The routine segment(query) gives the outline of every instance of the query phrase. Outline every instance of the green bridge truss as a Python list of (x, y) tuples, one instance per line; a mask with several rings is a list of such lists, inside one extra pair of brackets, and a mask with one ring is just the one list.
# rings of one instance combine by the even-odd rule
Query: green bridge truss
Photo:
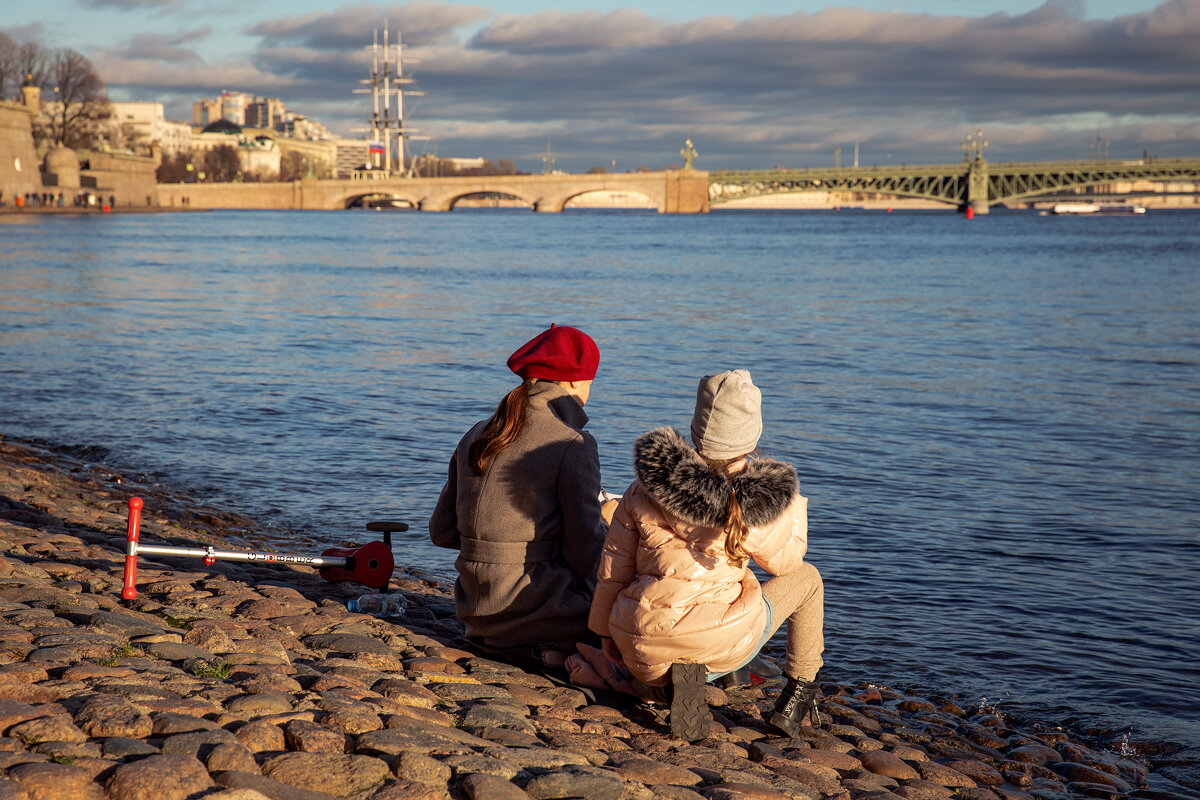
[(971, 207), (978, 213), (986, 213), (989, 206), (1067, 190), (1122, 181), (1146, 180), (1159, 181), (1200, 181), (1200, 159), (1116, 160), (1054, 162), (990, 163), (980, 157), (955, 164), (893, 167), (872, 167), (755, 171), (718, 171), (709, 173), (709, 203), (715, 205), (747, 197), (807, 191), (847, 191), (877, 193), (934, 200), (957, 206), (961, 210)]

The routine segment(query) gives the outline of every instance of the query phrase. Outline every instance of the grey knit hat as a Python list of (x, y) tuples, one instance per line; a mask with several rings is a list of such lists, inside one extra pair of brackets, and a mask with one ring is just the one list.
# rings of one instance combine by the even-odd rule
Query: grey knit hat
[(691, 427), (692, 442), (704, 456), (715, 459), (734, 458), (752, 452), (756, 447), (763, 429), (761, 413), (761, 391), (754, 385), (748, 370), (738, 369), (703, 378), (698, 384), (696, 405)]

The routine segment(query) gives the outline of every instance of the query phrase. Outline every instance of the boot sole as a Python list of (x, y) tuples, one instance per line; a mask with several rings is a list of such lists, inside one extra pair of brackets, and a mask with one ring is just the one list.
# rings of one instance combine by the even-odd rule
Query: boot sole
[(704, 664), (676, 663), (671, 666), (672, 692), (670, 714), (670, 724), (672, 735), (689, 742), (707, 738), (711, 724), (711, 713), (704, 698), (706, 671)]

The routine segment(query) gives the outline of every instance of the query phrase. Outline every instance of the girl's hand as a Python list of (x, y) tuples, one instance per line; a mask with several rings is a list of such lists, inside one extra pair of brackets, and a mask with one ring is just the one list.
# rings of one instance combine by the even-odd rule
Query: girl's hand
[(610, 660), (619, 665), (624, 665), (623, 658), (619, 650), (612, 639), (607, 637), (601, 637), (601, 650)]

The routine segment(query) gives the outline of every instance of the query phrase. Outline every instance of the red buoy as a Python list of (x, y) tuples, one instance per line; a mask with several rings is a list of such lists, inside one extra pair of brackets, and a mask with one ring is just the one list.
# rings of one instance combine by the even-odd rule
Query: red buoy
[(974, 211), (972, 207), (968, 206), (965, 212), (966, 219), (973, 219), (975, 215)]

